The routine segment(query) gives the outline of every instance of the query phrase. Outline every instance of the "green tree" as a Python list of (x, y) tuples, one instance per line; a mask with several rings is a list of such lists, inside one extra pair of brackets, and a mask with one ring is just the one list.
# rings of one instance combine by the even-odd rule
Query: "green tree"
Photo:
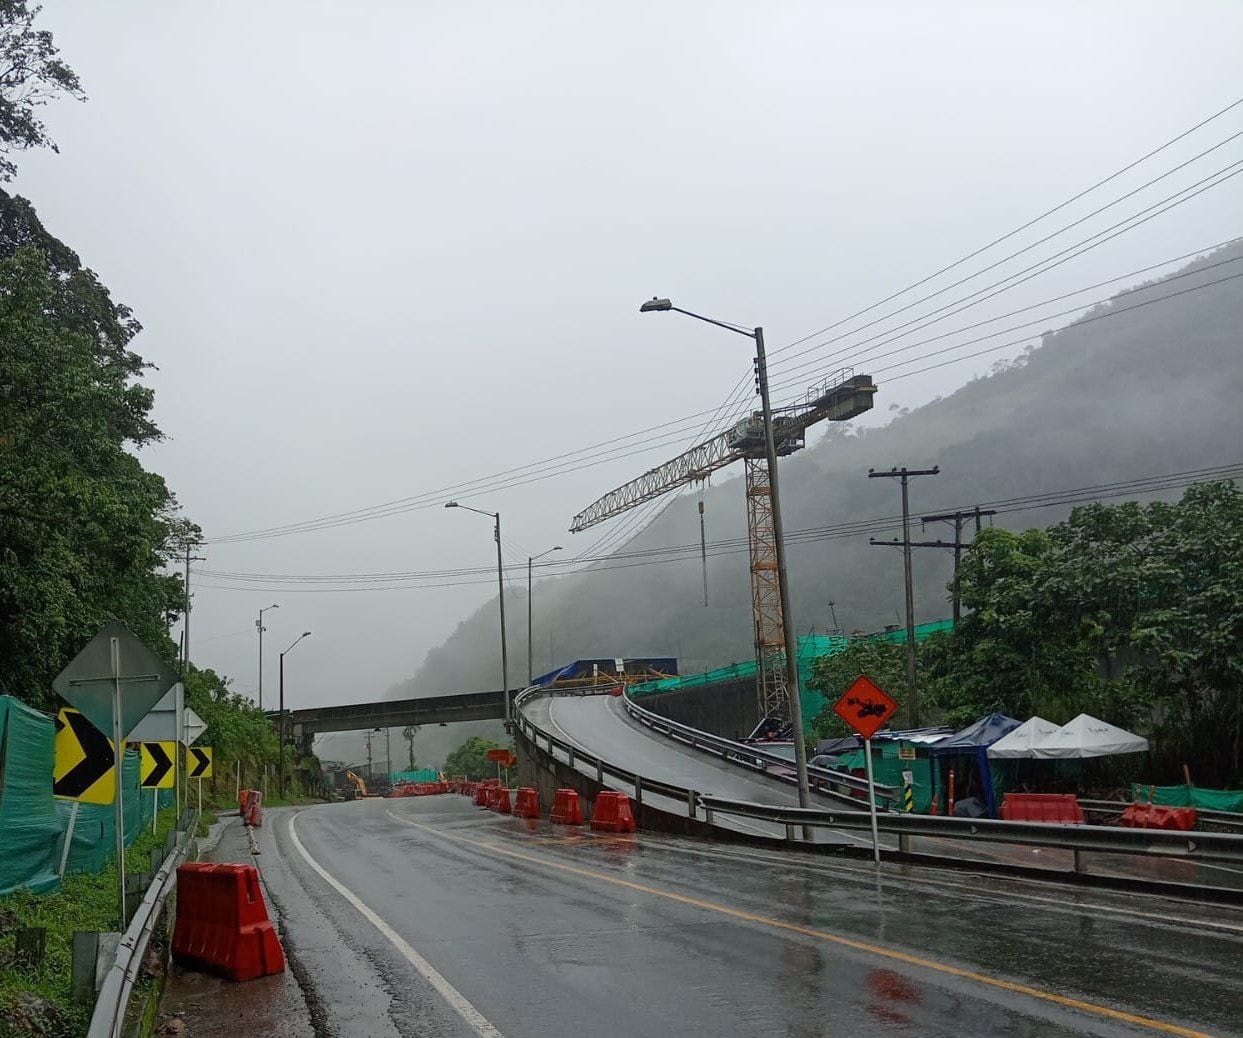
[(1205, 784), (1239, 781), (1243, 730), (1243, 492), (1230, 481), (1193, 485), (1178, 503), (1090, 505), (1075, 509), (1068, 520), (1046, 529), (1014, 534), (999, 530), (983, 531), (964, 561), (960, 576), (966, 614), (950, 636), (929, 646), (927, 673), (930, 696), (951, 723), (964, 722), (996, 709), (1022, 719), (1037, 713), (1059, 724), (1084, 711), (1151, 736), (1158, 777), (1176, 778), (1187, 761)]
[(495, 776), (497, 772), (496, 763), (487, 759), (487, 751), (501, 748), (499, 744), (491, 740), (477, 736), (473, 736), (446, 757), (443, 770), (447, 776), (464, 776), (472, 781)]
[(54, 97), (65, 95), (80, 100), (86, 99), (76, 73), (60, 59), (51, 32), (35, 29), (33, 23), (42, 8), (38, 6), (31, 7), (26, 0), (0, 0), (0, 180), (11, 180), (17, 169), (9, 155), (13, 152), (42, 146), (57, 150), (44, 125), (36, 111)]
[(892, 642), (879, 638), (860, 637), (853, 639), (842, 652), (815, 658), (807, 688), (825, 695), (827, 701), (824, 707), (811, 721), (811, 730), (816, 740), (853, 734), (853, 730), (833, 711), (833, 705), (856, 678), (864, 673), (899, 702), (899, 718), (906, 698), (906, 683), (905, 644)]
[(181, 608), (181, 580), (165, 570), (186, 523), (176, 515), (177, 503), (159, 475), (145, 471), (134, 451), (161, 436), (150, 417), (152, 391), (136, 382), (146, 364), (128, 346), (138, 327), (127, 310), (112, 303), (106, 291), (70, 250), (48, 236), (25, 201), (0, 192), (0, 684), (37, 705), (49, 705), (51, 678), (107, 618), (121, 618), (145, 641), (170, 659), (175, 653), (165, 625)]
[(210, 669), (200, 669), (190, 664), (184, 677), (187, 705), (199, 714), (208, 727), (203, 741), (213, 747), (213, 773), (221, 777), (232, 774), (236, 764), (241, 762), (244, 779), (256, 780), (264, 765), (278, 763), (279, 747), (276, 728), (266, 714), (247, 698), (230, 690), (229, 681)]

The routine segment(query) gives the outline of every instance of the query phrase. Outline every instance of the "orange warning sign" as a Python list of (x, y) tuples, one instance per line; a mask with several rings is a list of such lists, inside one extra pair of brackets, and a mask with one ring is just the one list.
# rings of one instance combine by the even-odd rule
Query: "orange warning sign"
[(870, 739), (889, 719), (897, 709), (897, 702), (865, 675), (860, 675), (834, 705), (834, 711), (863, 738)]

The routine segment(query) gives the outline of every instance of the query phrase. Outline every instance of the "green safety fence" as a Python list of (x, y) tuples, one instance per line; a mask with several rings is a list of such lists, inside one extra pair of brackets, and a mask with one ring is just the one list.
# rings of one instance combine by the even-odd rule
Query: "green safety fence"
[(433, 768), (420, 769), (394, 772), (390, 774), (391, 781), (395, 783), (406, 782), (430, 782), (439, 780), (439, 772)]
[[(898, 755), (900, 744), (886, 741), (874, 745), (873, 762), (873, 773), (876, 784), (896, 786), (901, 790), (903, 786), (903, 772), (911, 771), (915, 813), (928, 813), (932, 799), (932, 785), (931, 762), (927, 757), (912, 759), (901, 759)], [(865, 769), (866, 765), (863, 747), (838, 754), (839, 770), (852, 771)]]
[[(40, 893), (59, 887), (58, 871), (73, 803), (52, 797), (55, 722), (11, 696), (0, 696), (0, 896), (24, 887)], [(78, 808), (65, 873), (98, 872), (115, 856), (115, 805), (81, 804)], [(161, 808), (173, 803), (174, 789), (152, 791), (139, 789), (139, 752), (133, 748), (125, 753), (122, 769), (125, 843), (128, 847), (151, 822), (155, 796)]]
[[(812, 663), (817, 657), (836, 654), (844, 650), (851, 641), (846, 637), (830, 635), (807, 635), (799, 638), (797, 651), (800, 686), (800, 697), (805, 723), (809, 723), (824, 707), (826, 699), (823, 695), (807, 688)], [(635, 684), (628, 691), (634, 697), (663, 692), (676, 691), (712, 685), (738, 679), (755, 678), (757, 671), (756, 661), (752, 659), (696, 674), (683, 675)], [(917, 625), (915, 631), (916, 639), (922, 641), (933, 634), (953, 629), (953, 620), (942, 620)], [(902, 643), (906, 636), (905, 628), (866, 636), (871, 639)]]
[(1132, 787), (1132, 800), (1147, 803), (1151, 794), (1153, 803), (1166, 806), (1193, 807), (1200, 809), (1243, 813), (1243, 790), (1219, 790), (1185, 785), (1152, 787), (1146, 784), (1135, 783)]

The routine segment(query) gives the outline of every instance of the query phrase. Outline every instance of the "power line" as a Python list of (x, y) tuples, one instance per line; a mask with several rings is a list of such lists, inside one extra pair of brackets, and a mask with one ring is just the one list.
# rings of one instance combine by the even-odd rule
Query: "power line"
[[(896, 327), (887, 329), (859, 342), (830, 354), (823, 361), (825, 371), (841, 366), (845, 361), (837, 360), (847, 349), (854, 349), (887, 336), (894, 336), (876, 345), (882, 346), (991, 299), (1090, 251), (1194, 198), (1243, 172), (1243, 158), (1166, 197), (1104, 230), (1090, 236), (1034, 264)], [(799, 377), (798, 382), (805, 382), (815, 376), (807, 375)], [(857, 362), (856, 357), (866, 356), (866, 352), (847, 359)], [(979, 298), (974, 298), (991, 289), (997, 289)], [(1176, 197), (1191, 191), (1183, 198)], [(837, 340), (827, 340), (824, 345)]]
[[(1011, 317), (1080, 295), (1086, 292), (1148, 273), (1194, 257), (1205, 255), (1241, 240), (1235, 237), (1173, 257), (1000, 314), (908, 344), (888, 354), (876, 354), (873, 349), (866, 351), (869, 360), (878, 359), (986, 326)], [(1229, 259), (1196, 267), (1163, 277), (1158, 281), (1135, 286), (1094, 301), (1080, 303), (1068, 310), (1044, 315), (1034, 323), (1041, 323), (1114, 301), (1133, 293), (1151, 290), (1162, 284), (1183, 279), (1228, 263), (1238, 262), (1243, 256), (1236, 256)], [(876, 345), (877, 349), (906, 337), (919, 329), (913, 329)], [(813, 375), (801, 375), (794, 379), (787, 379), (781, 385), (802, 384)], [(817, 360), (797, 365), (785, 373), (820, 365), (823, 361)], [(862, 355), (847, 358), (839, 363), (859, 363)]]
[[(200, 589), (308, 593), (432, 589), (495, 583), (495, 567), (465, 567), (460, 569), (403, 573), (281, 575), (197, 571)], [(1178, 489), (1213, 479), (1243, 479), (1243, 462), (1197, 469), (985, 502), (955, 509), (961, 511), (986, 507), (1000, 514), (1040, 509)], [(589, 566), (569, 573), (548, 573), (557, 576), (580, 576), (645, 566), (700, 561), (700, 544), (696, 542), (604, 557)], [(792, 531), (786, 537), (791, 545), (803, 545), (901, 529), (901, 516), (884, 516)], [(741, 536), (708, 543), (710, 558), (748, 552), (747, 539)], [(554, 570), (567, 564), (550, 560), (535, 564), (538, 569)], [(525, 570), (526, 562), (506, 568), (507, 573)], [(212, 581), (240, 581), (251, 586), (207, 582)], [(306, 587), (330, 582), (350, 586)], [(452, 579), (456, 575), (468, 579)]]
[[(1118, 317), (1150, 305), (1195, 292), (1243, 277), (1243, 272), (1226, 276), (1151, 300), (1144, 301), (1117, 311), (1092, 317), (1085, 317), (1068, 327), (1075, 328), (1102, 320)], [(993, 346), (959, 357), (954, 358), (888, 378), (888, 382), (918, 374), (1023, 344), (1032, 337), (1026, 336), (1019, 339)], [(921, 357), (904, 360), (889, 366), (876, 369), (877, 374), (959, 349), (961, 345), (932, 352)]]
[(985, 245), (879, 301), (833, 323), (773, 351), (774, 356), (834, 329), (874, 310), (956, 268), (1047, 218), (1109, 183), (1229, 112), (1243, 103), (1242, 96), (1177, 135), (1071, 197)]

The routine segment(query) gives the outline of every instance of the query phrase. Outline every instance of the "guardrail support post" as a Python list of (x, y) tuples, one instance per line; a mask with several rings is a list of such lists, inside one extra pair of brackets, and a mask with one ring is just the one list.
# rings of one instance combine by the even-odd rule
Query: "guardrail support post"
[(791, 824), (785, 824), (785, 837), (787, 842), (795, 842), (795, 826)]
[(634, 778), (635, 798), (636, 804), (642, 805), (642, 786), (641, 777), (636, 773)]
[(576, 760), (574, 747), (571, 745), (568, 750), (568, 763), (571, 768), (575, 767)]
[(1073, 872), (1080, 874), (1086, 874), (1088, 871), (1084, 857), (1084, 852), (1076, 848), (1073, 853)]
[[(691, 789), (688, 793), (688, 817), (693, 819), (697, 817), (697, 792)], [(711, 823), (711, 809), (705, 808), (706, 817)]]
[(90, 1006), (94, 1004), (97, 989), (96, 982), (99, 942), (100, 934), (95, 931), (74, 931), (72, 938), (71, 967), (71, 988), (72, 998), (75, 1003)]
[(597, 781), (602, 785), (604, 776), (603, 771), (603, 762), (599, 759), (597, 759)]
[(904, 833), (899, 835), (898, 842), (898, 849), (901, 854), (911, 854), (911, 836)]

